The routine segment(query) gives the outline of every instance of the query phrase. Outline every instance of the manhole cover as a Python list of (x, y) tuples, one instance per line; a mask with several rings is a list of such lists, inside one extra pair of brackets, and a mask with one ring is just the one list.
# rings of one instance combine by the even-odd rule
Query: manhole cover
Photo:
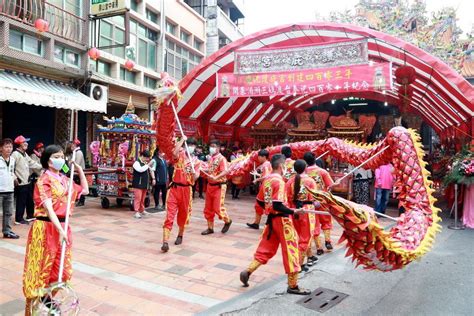
[(323, 313), (330, 309), (339, 303), (349, 295), (332, 290), (320, 287), (312, 292), (311, 294), (297, 301), (297, 304), (309, 309), (317, 311)]

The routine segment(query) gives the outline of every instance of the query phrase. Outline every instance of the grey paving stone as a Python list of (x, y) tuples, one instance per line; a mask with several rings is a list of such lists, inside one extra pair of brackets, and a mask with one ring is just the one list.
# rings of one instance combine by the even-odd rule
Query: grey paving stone
[(175, 254), (183, 256), (189, 257), (195, 254), (196, 252), (190, 250), (184, 249), (177, 251)]
[(235, 270), (236, 266), (222, 263), (218, 263), (220, 264), (216, 264), (215, 267), (218, 268), (225, 270), (231, 271)]
[(79, 232), (79, 233), (84, 234), (93, 233), (91, 232), (96, 232), (95, 230), (89, 229), (85, 229), (80, 231)]
[(252, 246), (252, 244), (248, 243), (241, 242), (237, 242), (233, 244), (232, 243), (232, 247), (240, 249), (246, 249)]
[(176, 265), (164, 271), (171, 273), (179, 275), (183, 275), (191, 271), (193, 269), (178, 265)]
[(24, 311), (25, 307), (25, 301), (21, 299), (17, 299), (5, 303), (0, 305), (0, 315), (11, 315), (19, 313)]
[(92, 240), (100, 242), (104, 242), (109, 240), (108, 239), (99, 237), (94, 237), (96, 238), (92, 238)]
[(118, 225), (122, 225), (127, 224), (127, 222), (118, 220), (118, 221), (111, 222), (114, 224)]

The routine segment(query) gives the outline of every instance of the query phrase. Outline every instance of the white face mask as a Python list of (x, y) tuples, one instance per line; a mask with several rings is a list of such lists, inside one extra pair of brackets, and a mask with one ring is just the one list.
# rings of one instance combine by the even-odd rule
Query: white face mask
[(189, 153), (192, 154), (193, 154), (195, 150), (195, 146), (188, 146)]
[(217, 152), (217, 148), (211, 147), (209, 149), (210, 154), (213, 155)]

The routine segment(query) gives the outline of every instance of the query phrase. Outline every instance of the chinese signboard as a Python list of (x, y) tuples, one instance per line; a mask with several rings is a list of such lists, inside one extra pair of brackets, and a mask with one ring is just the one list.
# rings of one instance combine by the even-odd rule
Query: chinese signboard
[(246, 75), (241, 75), (230, 73), (216, 73), (217, 82), (216, 89), (218, 98), (261, 96), (318, 94), (336, 92), (352, 92), (372, 90), (378, 90), (380, 91), (392, 89), (391, 63), (375, 63), (371, 65), (352, 65), (336, 67), (307, 70), (278, 72)]
[(127, 11), (130, 7), (129, 0), (91, 0), (91, 15), (97, 16), (104, 15), (111, 15), (115, 13), (119, 13)]
[(353, 40), (351, 41), (337, 42), (321, 45), (301, 46), (272, 49), (265, 49), (242, 51), (235, 52), (234, 73), (239, 74), (246, 74), (266, 72), (288, 71), (310, 69), (325, 68), (350, 64), (364, 64), (368, 62), (368, 47), (367, 40)]

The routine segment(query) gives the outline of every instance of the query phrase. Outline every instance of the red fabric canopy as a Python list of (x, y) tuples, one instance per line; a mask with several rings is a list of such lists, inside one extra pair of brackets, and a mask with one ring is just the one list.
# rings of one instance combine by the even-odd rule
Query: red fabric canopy
[(331, 41), (345, 41), (351, 39), (368, 39), (369, 59), (376, 61), (389, 61), (393, 63), (393, 77), (397, 67), (405, 65), (413, 67), (416, 72), (416, 79), (411, 85), (414, 90), (407, 110), (420, 114), (438, 133), (454, 128), (471, 131), (474, 118), (474, 87), (454, 70), (438, 59), (415, 46), (395, 37), (376, 31), (354, 25), (330, 23), (312, 23), (288, 25), (272, 28), (246, 36), (224, 47), (206, 59), (179, 82), (184, 97), (179, 104), (179, 116), (186, 118), (195, 119), (207, 130), (209, 123), (224, 124), (240, 127), (251, 127), (265, 118), (278, 123), (290, 118), (294, 110), (308, 108), (312, 99), (314, 104), (319, 104), (335, 98), (341, 98), (347, 96), (357, 96), (402, 105), (398, 91), (401, 85), (394, 83), (395, 89), (384, 94), (372, 92), (330, 94), (298, 96), (281, 96), (270, 98), (216, 98), (216, 72), (233, 72), (235, 50), (271, 48), (324, 43)]

